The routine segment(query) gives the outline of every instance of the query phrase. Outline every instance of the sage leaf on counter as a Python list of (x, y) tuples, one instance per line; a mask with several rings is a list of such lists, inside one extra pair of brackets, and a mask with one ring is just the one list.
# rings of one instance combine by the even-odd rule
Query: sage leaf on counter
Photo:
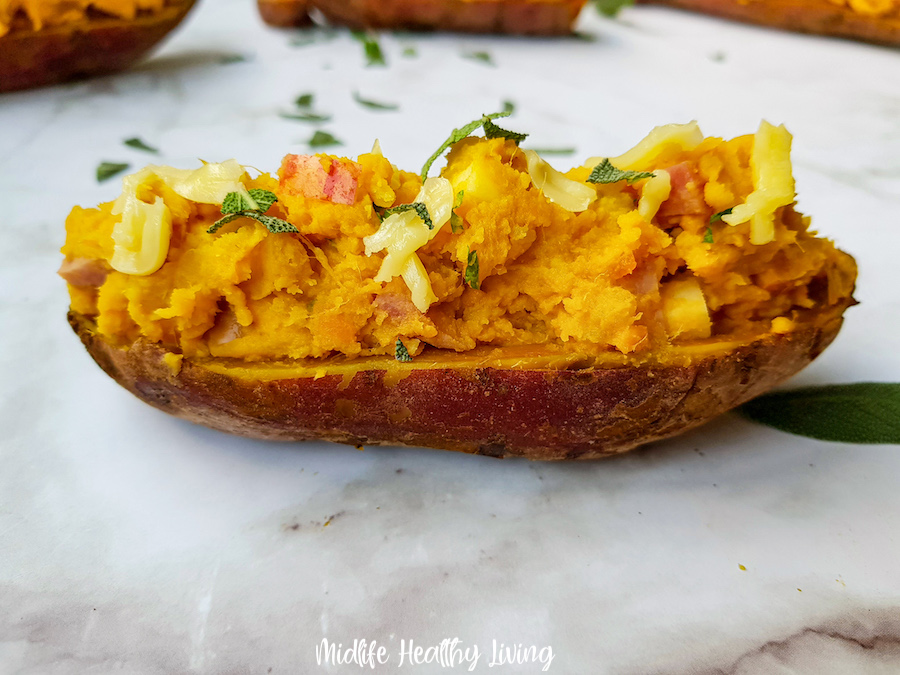
[(355, 39), (359, 41), (363, 46), (364, 52), (368, 66), (386, 66), (387, 63), (380, 45), (377, 39), (372, 35), (363, 31), (357, 30), (353, 30), (351, 33)]
[(353, 98), (356, 102), (364, 107), (374, 110), (385, 111), (394, 111), (399, 109), (399, 105), (392, 103), (386, 103), (364, 98), (360, 95), (358, 91), (353, 92)]
[(308, 145), (313, 148), (342, 145), (341, 141), (328, 132), (317, 130), (308, 142)]
[(598, 12), (603, 15), (611, 18), (616, 16), (624, 7), (634, 5), (634, 0), (593, 0), (593, 5)]
[(803, 388), (767, 394), (747, 402), (737, 410), (747, 418), (790, 433), (828, 441), (867, 444), (900, 444), (900, 383), (861, 382), (857, 383)]
[(159, 153), (158, 149), (147, 144), (140, 137), (134, 137), (123, 141), (124, 145), (136, 149), (155, 154)]
[(129, 169), (130, 165), (127, 163), (103, 162), (96, 168), (96, 179), (98, 183), (103, 182)]
[(472, 52), (467, 52), (462, 54), (463, 58), (480, 62), (486, 65), (493, 66), (495, 65), (491, 54), (485, 51), (476, 51)]

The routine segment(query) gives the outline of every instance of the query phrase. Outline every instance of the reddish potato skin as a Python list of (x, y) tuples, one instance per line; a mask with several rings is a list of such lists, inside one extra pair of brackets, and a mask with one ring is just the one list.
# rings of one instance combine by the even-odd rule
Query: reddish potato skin
[(312, 23), (308, 13), (311, 8), (307, 0), (258, 0), (257, 4), (260, 15), (264, 22), (270, 25), (280, 27), (297, 27), (306, 26)]
[(754, 0), (750, 2), (743, 0), (638, 0), (646, 4), (659, 4), (707, 13), (719, 17), (788, 30), (852, 39), (894, 46), (900, 45), (900, 14), (897, 10), (880, 17), (865, 16), (852, 11), (849, 7), (839, 6), (825, 0)]
[(125, 70), (143, 56), (181, 22), (193, 5), (195, 0), (180, 0), (153, 14), (141, 14), (131, 21), (114, 18), (92, 18), (83, 22), (49, 27), (36, 31), (21, 23), (16, 23), (8, 34), (0, 38), (0, 92), (11, 91), (49, 85), (90, 76)]
[[(347, 0), (258, 0), (260, 14), (267, 23), (278, 26), (302, 25), (307, 22), (306, 11), (313, 8), (318, 10), (332, 23), (358, 29), (431, 30), (483, 33), (501, 33), (531, 35), (564, 35), (570, 33), (585, 0), (559, 0), (555, 2), (537, 2), (523, 0)], [(271, 6), (276, 4), (282, 7), (276, 13)], [(287, 9), (294, 4), (295, 10)]]
[(836, 337), (846, 303), (787, 335), (772, 334), (717, 358), (708, 358), (687, 366), (644, 366), (575, 370), (444, 368), (415, 370), (397, 383), (386, 383), (384, 370), (359, 371), (348, 384), (338, 375), (314, 378), (251, 381), (213, 372), (186, 359), (177, 375), (162, 361), (166, 351), (158, 345), (140, 341), (127, 348), (114, 347), (95, 334), (92, 320), (71, 312), (68, 320), (93, 358), (108, 375), (145, 402), (180, 418), (230, 433), (267, 440), (325, 440), (356, 445), (393, 445), (424, 446), (499, 457), (523, 457), (534, 460), (591, 459), (612, 455), (688, 430), (768, 390), (807, 365)]

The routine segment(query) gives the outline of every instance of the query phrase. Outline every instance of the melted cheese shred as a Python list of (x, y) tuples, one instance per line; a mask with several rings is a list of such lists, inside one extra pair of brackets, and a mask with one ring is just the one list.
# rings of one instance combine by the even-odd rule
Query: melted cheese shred
[(792, 173), (791, 152), (792, 136), (783, 125), (776, 127), (763, 120), (755, 136), (751, 161), (754, 190), (743, 204), (736, 206), (730, 214), (723, 216), (722, 220), (730, 225), (736, 225), (749, 221), (751, 225), (750, 242), (754, 245), (768, 244), (775, 239), (775, 210), (793, 203), (795, 196), (795, 187)]
[[(694, 123), (660, 128), (612, 163), (619, 168), (653, 172), (653, 177), (635, 182), (587, 183), (593, 163), (561, 172), (508, 139), (467, 138), (452, 146), (440, 177), (426, 179), (394, 167), (376, 148), (354, 160), (326, 155), (288, 157), (277, 175), (252, 176), (234, 160), (192, 170), (153, 166), (125, 178), (120, 198), (95, 209), (74, 208), (67, 221), (66, 255), (70, 295), (73, 311), (94, 318), (99, 336), (125, 346), (142, 337), (190, 359), (215, 359), (244, 364), (341, 358), (352, 365), (360, 357), (392, 358), (399, 338), (417, 362), (427, 362), (426, 345), (441, 354), (491, 351), (551, 354), (562, 363), (572, 358), (652, 360), (689, 345), (738, 341), (773, 330), (791, 332), (801, 311), (839, 303), (849, 296), (855, 276), (854, 261), (808, 231), (809, 220), (794, 211), (788, 133), (765, 122), (756, 134), (728, 140), (702, 137)], [(227, 193), (254, 189), (271, 191), (279, 198), (265, 213), (293, 224), (299, 233), (273, 233), (254, 219), (238, 218), (209, 235)], [(466, 282), (472, 260), (478, 260), (479, 289)], [(730, 221), (709, 223), (713, 214), (732, 208)], [(419, 202), (426, 208), (432, 229), (412, 205)]]

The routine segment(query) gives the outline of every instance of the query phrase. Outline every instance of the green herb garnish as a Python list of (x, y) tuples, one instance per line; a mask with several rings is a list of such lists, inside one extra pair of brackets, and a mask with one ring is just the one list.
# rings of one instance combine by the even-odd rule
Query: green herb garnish
[(248, 195), (237, 192), (231, 192), (227, 194), (221, 208), (221, 213), (225, 216), (218, 220), (206, 231), (210, 234), (214, 233), (223, 226), (241, 217), (251, 218), (263, 224), (272, 233), (299, 232), (295, 226), (288, 222), (265, 213), (274, 203), (278, 201), (276, 195), (270, 191), (261, 189), (250, 189)]
[(570, 155), (576, 153), (576, 148), (572, 147), (561, 147), (559, 148), (528, 148), (540, 155)]
[(503, 100), (503, 106), (502, 111), (511, 114), (515, 111), (515, 103), (509, 100)]
[(314, 94), (308, 92), (298, 96), (294, 102), (295, 106), (299, 108), (311, 108), (314, 100)]
[(514, 141), (517, 145), (526, 138), (527, 138), (528, 134), (509, 131), (502, 128), (493, 123), (489, 118), (484, 118), (483, 123), (483, 128), (485, 133), (485, 137), (489, 139), (498, 138), (502, 138)]
[(464, 190), (460, 190), (456, 195), (451, 212), (450, 220), (451, 232), (454, 233), (462, 232), (464, 228), (462, 218), (456, 214), (455, 209), (461, 205), (465, 194)]
[(308, 112), (297, 112), (285, 113), (283, 112), (278, 115), (285, 119), (287, 119), (315, 123), (322, 123), (332, 120), (330, 115), (319, 114)]
[(598, 184), (606, 184), (615, 183), (623, 180), (630, 184), (642, 179), (654, 177), (654, 173), (619, 169), (613, 166), (607, 158), (595, 167), (588, 178), (587, 182)]
[(355, 91), (353, 95), (354, 100), (361, 105), (367, 108), (375, 110), (390, 111), (399, 109), (398, 104), (380, 102), (362, 98), (359, 93)]
[(223, 65), (227, 65), (237, 63), (245, 62), (249, 60), (247, 56), (243, 54), (237, 53), (223, 54), (219, 59), (219, 63)]
[(402, 56), (408, 58), (412, 58), (417, 57), (418, 53), (415, 47), (411, 46), (406, 46), (402, 52)]
[(714, 214), (710, 218), (709, 223), (712, 224), (721, 221), (723, 217), (732, 213), (734, 208), (734, 207), (729, 208)]
[(467, 265), (464, 275), (464, 279), (467, 285), (476, 290), (480, 288), (480, 281), (479, 262), (477, 252), (469, 250), (467, 258)]
[(433, 229), (434, 225), (426, 206), (423, 202), (413, 202), (415, 203), (403, 204), (390, 208), (384, 210), (381, 215), (382, 220), (393, 214), (414, 210), (429, 230)]
[(96, 179), (98, 183), (103, 182), (130, 168), (130, 164), (126, 163), (103, 162), (96, 168)]
[(159, 153), (158, 149), (147, 144), (141, 139), (137, 137), (127, 139), (123, 143), (127, 146), (136, 149), (155, 154)]
[(308, 142), (308, 145), (313, 148), (333, 146), (338, 145), (342, 145), (342, 142), (329, 133), (321, 130), (317, 130)]
[(707, 226), (705, 234), (704, 233), (703, 243), (711, 244), (714, 243), (713, 232), (712, 228), (709, 226)]
[(851, 384), (818, 386), (771, 393), (754, 399), (739, 408), (739, 412), (750, 419), (790, 433), (828, 441), (869, 444), (900, 444), (900, 383), (884, 383), (864, 382)]
[(616, 16), (624, 7), (634, 5), (634, 0), (593, 0), (593, 4), (596, 10), (603, 15), (611, 18)]
[(379, 43), (375, 37), (364, 31), (355, 30), (351, 32), (354, 38), (362, 44), (367, 62), (367, 66), (386, 66), (386, 61)]
[(413, 360), (407, 349), (401, 340), (398, 338), (395, 344), (395, 360), (402, 362), (410, 362)]
[(493, 66), (495, 65), (491, 56), (490, 53), (483, 51), (477, 51), (473, 52), (468, 52), (461, 54), (465, 58), (483, 63), (487, 65)]
[(454, 129), (450, 135), (434, 153), (428, 158), (423, 167), (420, 175), (423, 182), (427, 177), (428, 172), (434, 162), (449, 148), (454, 144), (462, 140), (484, 125), (485, 120), (492, 120), (510, 116), (509, 112), (498, 112), (484, 115), (479, 119), (471, 122), (458, 129)]

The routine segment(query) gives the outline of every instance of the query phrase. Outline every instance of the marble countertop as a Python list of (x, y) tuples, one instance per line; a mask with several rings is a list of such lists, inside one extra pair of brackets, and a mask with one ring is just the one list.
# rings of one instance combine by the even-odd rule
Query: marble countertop
[[(119, 181), (95, 182), (100, 161), (185, 165), (231, 158), (271, 171), (286, 152), (303, 152), (316, 127), (333, 133), (350, 156), (367, 151), (377, 136), (392, 162), (416, 168), (451, 128), (514, 101), (514, 128), (530, 131), (533, 147), (575, 147), (575, 155), (551, 160), (563, 169), (592, 155), (621, 153), (658, 124), (697, 119), (706, 133), (728, 137), (754, 131), (762, 117), (792, 130), (800, 209), (860, 262), (858, 298), (838, 339), (794, 384), (900, 379), (900, 305), (895, 274), (900, 243), (900, 54), (897, 50), (763, 30), (650, 7), (628, 8), (614, 21), (587, 12), (578, 25), (586, 39), (533, 40), (469, 36), (382, 35), (388, 67), (367, 67), (361, 46), (346, 31), (314, 34), (265, 28), (249, 0), (204, 0), (159, 52), (131, 72), (76, 84), (0, 96), (0, 279), (0, 674), (207, 674), (355, 672), (363, 667), (317, 663), (316, 646), (365, 640), (385, 649), (388, 661), (375, 672), (466, 672), (470, 664), (408, 663), (409, 646), (435, 647), (448, 638), (480, 653), (475, 672), (636, 675), (883, 674), (900, 672), (900, 453), (896, 446), (854, 446), (795, 438), (728, 414), (684, 436), (602, 463), (541, 464), (410, 449), (358, 449), (324, 444), (280, 445), (234, 438), (166, 417), (125, 393), (95, 366), (66, 324), (67, 295), (56, 272), (68, 210), (115, 198)], [(306, 91), (332, 120), (319, 126), (279, 117)], [(491, 666), (494, 644), (517, 647), (527, 663)], [(373, 111), (354, 102), (353, 95), (398, 104), (398, 111)], [(135, 135), (161, 150), (158, 158), (122, 145)], [(486, 51), (493, 64), (466, 56)]]

